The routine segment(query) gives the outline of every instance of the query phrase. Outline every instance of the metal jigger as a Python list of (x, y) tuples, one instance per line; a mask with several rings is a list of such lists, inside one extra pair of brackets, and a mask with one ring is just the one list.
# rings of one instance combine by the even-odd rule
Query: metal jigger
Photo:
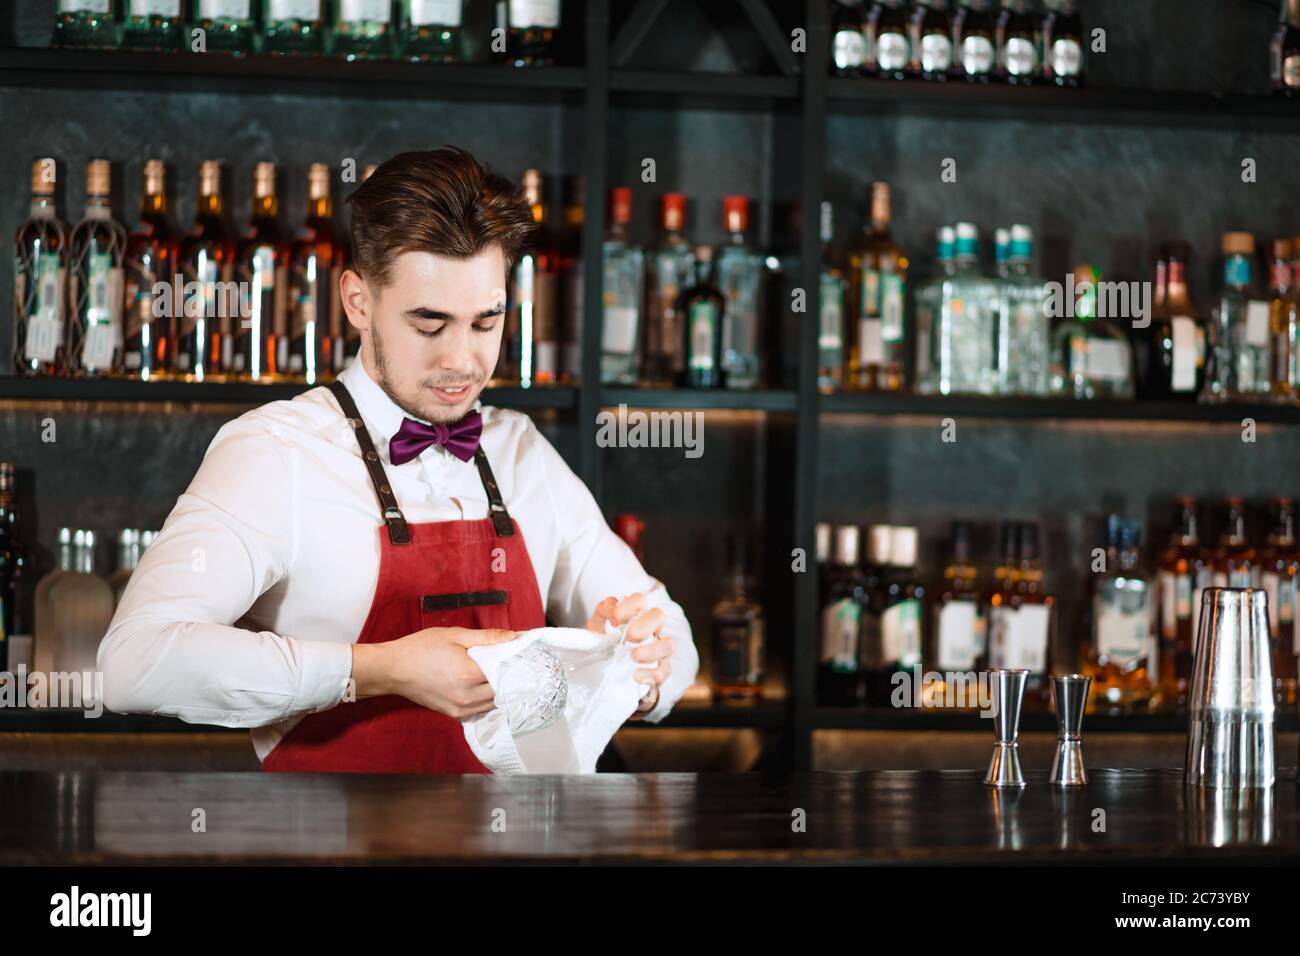
[(992, 668), (989, 672), (992, 682), (992, 702), (994, 709), (995, 748), (984, 783), (994, 787), (1024, 787), (1025, 783), (1021, 769), (1018, 751), (1018, 726), (1024, 692), (1029, 671), (1024, 669), (1009, 670)]
[(1052, 676), (1052, 690), (1055, 710), (1058, 723), (1058, 741), (1048, 782), (1062, 787), (1083, 786), (1087, 780), (1082, 756), (1081, 725), (1092, 677), (1078, 674)]
[(1271, 787), (1275, 780), (1274, 695), (1270, 654), (1267, 592), (1256, 588), (1209, 588), (1204, 591), (1195, 648), (1189, 707), (1189, 725), (1185, 775), (1186, 784), (1220, 788), (1250, 788)]

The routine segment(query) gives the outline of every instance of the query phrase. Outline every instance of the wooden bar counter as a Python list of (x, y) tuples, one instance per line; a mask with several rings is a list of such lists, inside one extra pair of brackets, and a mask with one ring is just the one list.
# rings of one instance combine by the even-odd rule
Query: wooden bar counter
[(1086, 787), (1066, 791), (1049, 786), (1043, 769), (1026, 771), (1028, 786), (1021, 791), (992, 791), (975, 771), (816, 772), (777, 776), (754, 774), (600, 774), (581, 776), (402, 776), (196, 772), (0, 772), (0, 864), (584, 864), (669, 863), (720, 864), (1113, 863), (1294, 863), (1300, 860), (1300, 806), (1295, 769), (1286, 768), (1271, 790), (1233, 794), (1185, 788), (1181, 770), (1092, 769)]

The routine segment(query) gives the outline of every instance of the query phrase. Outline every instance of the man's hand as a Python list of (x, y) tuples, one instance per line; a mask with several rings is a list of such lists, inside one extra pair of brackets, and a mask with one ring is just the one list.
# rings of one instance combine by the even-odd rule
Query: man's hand
[(675, 648), (672, 639), (658, 635), (664, 623), (664, 614), (658, 607), (645, 611), (646, 600), (643, 593), (634, 593), (620, 601), (611, 595), (599, 603), (587, 625), (587, 629), (605, 634), (605, 622), (612, 622), (616, 627), (632, 621), (626, 635), (626, 641), (641, 644), (631, 652), (634, 660), (652, 666), (636, 670), (635, 677), (638, 683), (652, 683), (654, 688), (648, 699), (640, 701), (632, 719), (639, 719), (638, 715), (651, 711), (658, 704), (660, 686), (671, 672), (670, 658)]
[(395, 693), (418, 704), (462, 721), (493, 709), (494, 692), (479, 667), (467, 653), (467, 648), (477, 645), (506, 642), (517, 638), (515, 631), (499, 629), (474, 629), (454, 627), (436, 627), (424, 629), (389, 642), (353, 645), (353, 671), (357, 699)]

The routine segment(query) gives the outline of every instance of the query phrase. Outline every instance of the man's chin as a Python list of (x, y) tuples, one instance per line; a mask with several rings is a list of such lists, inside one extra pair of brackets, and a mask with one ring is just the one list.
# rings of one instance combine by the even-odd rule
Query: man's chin
[(445, 423), (457, 421), (469, 412), (482, 390), (481, 386), (471, 385), (458, 397), (453, 393), (429, 387), (422, 387), (419, 406), (425, 410), (424, 418), (430, 422)]

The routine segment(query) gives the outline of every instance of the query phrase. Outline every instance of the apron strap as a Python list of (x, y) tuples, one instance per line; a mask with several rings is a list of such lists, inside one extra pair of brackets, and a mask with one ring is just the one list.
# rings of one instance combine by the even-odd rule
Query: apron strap
[(475, 460), (484, 489), (489, 502), (489, 514), (494, 524), (496, 535), (501, 537), (514, 535), (514, 528), (512, 520), (505, 506), (486, 455), (480, 443), (475, 452)]
[(390, 540), (394, 545), (408, 544), (411, 540), (406, 521), (393, 494), (376, 449), (354, 401), (344, 385), (337, 380), (329, 384), (329, 388), (352, 426), (362, 453), (362, 459), (377, 495)]

